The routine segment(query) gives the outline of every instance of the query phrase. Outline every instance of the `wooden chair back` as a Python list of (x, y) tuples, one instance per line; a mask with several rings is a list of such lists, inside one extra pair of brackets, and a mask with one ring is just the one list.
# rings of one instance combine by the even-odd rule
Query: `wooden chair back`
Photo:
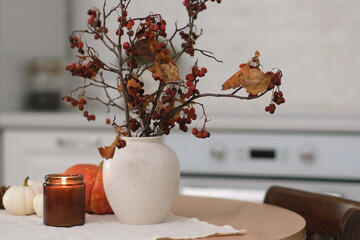
[[(359, 233), (360, 229), (354, 229), (352, 225), (359, 227), (360, 223), (360, 210), (356, 208), (360, 206), (360, 202), (355, 201), (329, 195), (316, 193), (276, 186), (272, 186), (268, 190), (265, 196), (264, 203), (275, 205), (291, 210), (301, 215), (306, 220), (307, 228), (307, 239), (324, 239), (322, 238), (314, 238), (315, 235), (321, 235), (341, 240), (360, 239)], [(343, 238), (352, 235), (354, 233), (357, 238)]]
[(341, 220), (339, 230), (339, 239), (342, 240), (356, 240), (360, 239), (360, 208), (351, 208), (346, 211)]

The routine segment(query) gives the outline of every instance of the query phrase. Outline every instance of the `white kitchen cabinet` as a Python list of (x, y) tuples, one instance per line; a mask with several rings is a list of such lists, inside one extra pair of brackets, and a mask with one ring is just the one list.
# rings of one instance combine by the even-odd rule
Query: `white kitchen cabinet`
[(86, 163), (99, 164), (102, 160), (96, 147), (111, 144), (115, 136), (112, 131), (102, 130), (98, 130), (72, 129), (68, 128), (51, 130), (45, 129), (32, 129), (12, 128), (3, 130), (3, 184), (10, 185), (21, 184), (27, 175), (34, 180), (43, 181), (45, 175), (51, 173), (56, 173), (63, 172), (69, 167), (78, 163)]

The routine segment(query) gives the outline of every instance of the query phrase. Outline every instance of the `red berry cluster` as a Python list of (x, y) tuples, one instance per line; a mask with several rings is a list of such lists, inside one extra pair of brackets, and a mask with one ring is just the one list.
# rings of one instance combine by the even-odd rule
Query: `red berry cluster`
[(88, 111), (84, 111), (83, 115), (86, 119), (87, 118), (88, 121), (95, 121), (96, 120), (96, 116), (93, 114), (89, 114)]
[[(183, 3), (183, 4), (186, 8), (190, 17), (195, 17), (193, 18), (197, 19), (197, 14), (202, 11), (206, 9), (207, 7), (205, 3), (207, 1), (195, 0), (184, 0)], [(217, 3), (221, 3), (221, 0), (216, 0)], [(213, 2), (215, 2), (215, 0), (210, 0)]]
[(65, 100), (65, 101), (70, 103), (72, 107), (74, 107), (78, 106), (78, 107), (80, 111), (84, 110), (84, 105), (88, 104), (87, 103), (87, 101), (82, 97), (78, 100), (70, 96), (63, 96), (62, 99)]
[(87, 13), (90, 16), (88, 20), (88, 24), (93, 28), (100, 28), (101, 24), (101, 22), (99, 18), (100, 14), (99, 10), (97, 9), (89, 9)]
[(169, 55), (170, 52), (169, 49), (165, 48), (167, 47), (167, 44), (165, 42), (161, 42), (161, 43), (155, 46), (155, 50), (156, 52), (160, 52), (163, 51), (164, 55)]
[(195, 128), (193, 128), (192, 133), (194, 135), (198, 138), (206, 138), (210, 137), (210, 133), (207, 131), (206, 131), (204, 127), (200, 130), (200, 131)]
[(135, 80), (137, 84), (136, 86), (130, 86), (129, 85), (127, 94), (128, 98), (128, 102), (131, 106), (132, 108), (136, 108), (140, 106), (140, 105), (144, 103), (144, 98), (146, 97), (144, 94), (145, 90), (144, 92), (143, 86), (144, 88), (144, 83), (137, 79)]
[(197, 65), (195, 64), (196, 65), (192, 67), (191, 73), (187, 74), (185, 78), (186, 80), (185, 84), (187, 88), (187, 92), (185, 93), (181, 93), (180, 95), (180, 99), (182, 100), (187, 99), (196, 94), (199, 94), (200, 92), (196, 87), (197, 84), (199, 80), (196, 78), (203, 77), (204, 77), (207, 72), (207, 69), (204, 67), (200, 69), (199, 69)]
[(185, 132), (189, 131), (188, 130), (188, 126), (187, 128), (186, 124), (190, 124), (192, 120), (189, 118), (183, 117), (179, 117), (176, 121), (176, 122), (179, 126), (179, 129)]
[(202, 2), (198, 0), (184, 0), (183, 3), (183, 4), (186, 8), (190, 17), (194, 17), (195, 19), (197, 18), (197, 14), (201, 11), (205, 10), (206, 9), (206, 5), (205, 2)]
[[(130, 19), (131, 20), (127, 21), (126, 28), (129, 30), (131, 30), (135, 24), (134, 20)], [(132, 33), (131, 35), (133, 35)]]
[(143, 30), (142, 28), (143, 34), (138, 35), (138, 38), (143, 36), (147, 39), (152, 39), (158, 36), (162, 36), (162, 37), (166, 38), (167, 35), (165, 31), (166, 31), (166, 21), (160, 18), (152, 17), (148, 16), (145, 21), (146, 23), (142, 25), (144, 28)]
[[(207, 8), (205, 2), (207, 1), (193, 0), (184, 0), (183, 3), (183, 4), (186, 8), (188, 12), (188, 15), (191, 17), (197, 18), (197, 14), (202, 11), (206, 9)], [(219, 3), (221, 3), (221, 0), (216, 0), (216, 2)], [(215, 1), (215, 0), (210, 0), (213, 2)]]
[[(167, 135), (169, 134), (171, 129), (175, 126), (175, 121), (172, 119), (167, 120), (166, 116), (168, 112), (163, 108), (161, 108), (159, 112), (156, 112), (156, 111), (152, 113), (151, 118), (153, 121), (153, 129), (157, 128), (158, 127), (162, 130), (165, 135)], [(146, 118), (146, 122), (150, 121), (150, 118)], [(151, 132), (151, 127), (149, 127), (150, 131), (149, 129), (148, 132)]]
[(116, 147), (120, 149), (120, 148), (124, 148), (126, 145), (126, 141), (120, 138), (117, 138), (115, 145)]
[(127, 28), (128, 31), (127, 32), (128, 36), (133, 36), (134, 34), (133, 26), (135, 25), (135, 21), (131, 19), (127, 20), (127, 11), (124, 11), (123, 16), (120, 16), (118, 17), (119, 27), (116, 31), (116, 35), (118, 35), (122, 36), (124, 33), (124, 32), (123, 28)]
[[(175, 122), (179, 125), (179, 129), (187, 133), (188, 129), (187, 124), (191, 124), (193, 120), (197, 120), (197, 116), (195, 112), (195, 108), (191, 107), (187, 108), (187, 107), (183, 108), (178, 116), (169, 118), (168, 113), (173, 109), (174, 103), (180, 99), (177, 99), (177, 94), (182, 95), (182, 90), (178, 89), (174, 86), (166, 88), (165, 90), (160, 98), (160, 102), (164, 105), (168, 105), (166, 107), (162, 107), (159, 111), (152, 112), (151, 118), (153, 121), (153, 128), (159, 127), (165, 135), (169, 134), (171, 129), (175, 126)], [(194, 70), (196, 72), (195, 67)], [(202, 75), (204, 74), (199, 74)]]
[[(188, 12), (189, 17), (194, 17), (192, 18), (197, 19), (197, 17), (198, 13), (206, 9), (207, 7), (205, 3), (207, 1), (195, 0), (183, 0), (183, 4), (186, 8)], [(199, 36), (194, 33), (193, 32), (189, 38), (189, 34), (185, 33), (184, 31), (180, 31), (180, 35), (183, 40), (185, 40), (185, 41), (181, 46), (186, 50), (184, 51), (190, 55), (190, 56), (194, 56), (195, 49), (194, 51), (195, 40), (199, 37)], [(221, 4), (221, 0), (216, 0), (216, 2)], [(210, 0), (214, 2), (215, 0)]]
[(183, 48), (185, 48), (185, 52), (191, 56), (194, 56), (195, 51), (194, 49), (195, 41), (199, 36), (194, 33), (192, 33), (190, 39), (189, 38), (189, 34), (185, 33), (184, 31), (180, 31), (179, 33), (182, 39), (186, 41), (181, 44), (182, 49)]
[(124, 33), (125, 32), (121, 29), (117, 29), (116, 31), (116, 35), (118, 35), (122, 36)]
[(281, 90), (280, 92), (280, 88), (279, 88), (281, 84), (282, 73), (279, 69), (276, 73), (270, 72), (265, 73), (268, 75), (272, 75), (272, 77), (268, 87), (268, 90), (274, 89), (275, 87), (277, 88), (273, 91), (271, 103), (267, 106), (265, 107), (265, 111), (271, 113), (269, 114), (273, 114), (274, 113), (276, 108), (275, 104), (278, 105), (285, 103), (285, 99)]
[[(166, 31), (166, 21), (158, 17), (158, 15), (156, 16), (149, 16), (145, 18), (145, 22), (140, 23), (139, 28), (136, 33), (136, 38), (139, 39), (143, 38), (148, 39), (153, 39), (159, 36), (166, 38), (167, 35), (165, 31)], [(125, 26), (128, 30), (127, 34), (132, 37), (134, 34), (133, 28), (135, 24), (135, 21), (131, 19), (127, 21), (125, 16), (123, 16), (118, 18), (119, 23), (119, 28), (116, 33), (118, 36), (120, 33), (120, 29), (122, 30)], [(127, 14), (125, 10), (126, 16)], [(122, 31), (121, 36), (123, 33)]]
[(89, 62), (85, 65), (80, 64), (82, 63), (75, 64), (77, 63), (72, 63), (71, 65), (67, 65), (66, 68), (66, 70), (71, 72), (73, 76), (78, 76), (91, 79), (92, 77), (96, 76), (99, 70), (104, 67), (104, 64), (98, 58), (94, 57), (93, 60), (94, 61), (87, 61)]
[(183, 116), (178, 118), (176, 122), (178, 123), (179, 127), (179, 129), (185, 132), (189, 131), (188, 130), (188, 126), (187, 128), (186, 124), (191, 124), (192, 120), (196, 120), (197, 118), (195, 111), (196, 113), (195, 108), (191, 107), (192, 108), (184, 108), (182, 112), (183, 114)]
[(91, 27), (96, 30), (94, 31), (96, 32), (94, 36), (95, 39), (99, 39), (101, 37), (101, 33), (103, 32), (107, 33), (108, 32), (108, 28), (105, 28), (101, 26), (100, 15), (100, 11), (97, 9), (89, 9), (87, 13), (90, 15), (89, 20), (88, 18), (88, 23), (90, 27)]
[(130, 118), (129, 121), (129, 129), (130, 127), (131, 131), (136, 132), (141, 126), (139, 122), (135, 119), (134, 118)]
[[(140, 23), (140, 27), (136, 34), (136, 39), (153, 39), (157, 37), (157, 36), (161, 36), (166, 37), (166, 32), (165, 34), (166, 26), (166, 21), (155, 17), (148, 16), (145, 20), (145, 23)], [(127, 65), (131, 68), (137, 68), (138, 66), (135, 57), (138, 56), (138, 50), (134, 46), (132, 40), (128, 42), (124, 42), (122, 46), (127, 56), (132, 57), (127, 61)], [(120, 21), (120, 27), (116, 33), (118, 35), (124, 32), (122, 28), (125, 27), (127, 28), (127, 34), (132, 37), (134, 34), (133, 28), (135, 24), (134, 20), (130, 19), (131, 20), (125, 21), (127, 16), (122, 16), (124, 17), (119, 17), (118, 21)], [(163, 43), (155, 47), (157, 52), (163, 51), (165, 55), (169, 55), (170, 51), (166, 49), (166, 45), (167, 44)]]
[(129, 67), (136, 68), (138, 67), (138, 65), (134, 57), (138, 56), (137, 49), (134, 49), (130, 42), (126, 42), (124, 43), (123, 44), (123, 49), (124, 49), (127, 56), (130, 56), (134, 58), (132, 58), (127, 61), (127, 64)]
[(283, 96), (283, 92), (279, 90), (279, 91), (274, 92), (273, 101), (274, 102), (278, 105), (285, 103), (285, 98)]
[[(82, 97), (80, 97), (77, 101), (77, 99), (70, 96), (63, 96), (62, 99), (70, 103), (72, 107), (76, 107), (81, 111), (83, 111), (84, 110), (87, 103), (86, 99)], [(88, 111), (84, 111), (83, 115), (87, 118), (88, 121), (95, 120), (96, 118), (94, 114), (89, 114)]]
[[(191, 68), (191, 73), (187, 74), (186, 78), (185, 87), (184, 85), (185, 92), (180, 88), (178, 89), (174, 86), (166, 89), (160, 99), (161, 103), (165, 105), (173, 106), (178, 99), (176, 98), (177, 94), (179, 95), (181, 100), (188, 99), (197, 94), (199, 94), (199, 91), (196, 87), (199, 77), (204, 77), (207, 72), (207, 68), (199, 68), (196, 64)], [(196, 110), (192, 107), (188, 108), (186, 107), (181, 110), (181, 116), (175, 118), (180, 130), (187, 132), (188, 130), (187, 124), (191, 124), (192, 121), (197, 119)], [(168, 113), (165, 109), (167, 108), (162, 108), (159, 113), (155, 113), (150, 117), (154, 120), (159, 120), (159, 122), (154, 124), (155, 127), (159, 125), (159, 127), (163, 129), (164, 134), (168, 134), (171, 128), (173, 128), (175, 123), (173, 119), (167, 120), (166, 114)]]
[(273, 114), (275, 111), (276, 107), (274, 103), (270, 103), (269, 105), (265, 107), (265, 111), (271, 113), (269, 114)]
[(281, 84), (282, 73), (279, 69), (276, 73), (270, 72), (265, 73), (268, 75), (271, 75), (272, 77), (268, 87), (269, 90), (273, 89), (276, 85), (278, 88)]
[(169, 103), (169, 104), (173, 104), (174, 102), (174, 98), (176, 95), (178, 91), (175, 87), (169, 88), (171, 87), (167, 88), (165, 92), (161, 98), (161, 102), (164, 104)]
[(78, 48), (78, 52), (81, 54), (83, 54), (86, 52), (83, 49), (84, 43), (80, 40), (79, 42), (79, 38), (76, 36), (70, 35), (72, 36), (69, 36), (70, 47), (73, 49), (76, 47)]
[[(119, 23), (123, 23), (127, 21), (127, 17), (128, 13), (125, 9), (125, 11), (123, 11), (123, 15), (118, 17), (118, 19), (117, 19)], [(118, 27), (122, 28), (124, 25), (123, 24)]]

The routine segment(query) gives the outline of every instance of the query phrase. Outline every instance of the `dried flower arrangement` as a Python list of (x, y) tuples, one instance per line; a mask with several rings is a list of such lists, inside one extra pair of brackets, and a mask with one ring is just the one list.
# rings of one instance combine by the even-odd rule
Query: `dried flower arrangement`
[[(264, 110), (272, 114), (275, 110), (275, 104), (279, 105), (285, 102), (284, 96), (280, 89), (282, 74), (278, 68), (264, 73), (260, 68), (259, 54), (258, 50), (249, 62), (240, 64), (240, 70), (236, 73), (222, 85), (222, 90), (234, 89), (229, 93), (224, 94), (212, 93), (201, 93), (198, 87), (198, 82), (207, 74), (207, 69), (200, 66), (197, 59), (190, 68), (190, 72), (186, 74), (184, 79), (180, 76), (177, 62), (184, 53), (193, 56), (197, 52), (218, 61), (209, 51), (194, 47), (201, 34), (196, 32), (195, 23), (201, 12), (206, 9), (209, 0), (183, 0), (188, 20), (185, 26), (179, 28), (175, 22), (175, 31), (171, 34), (166, 33), (167, 23), (160, 14), (150, 14), (144, 17), (131, 18), (128, 14), (128, 10), (131, 0), (120, 0), (118, 5), (109, 9), (105, 0), (102, 9), (92, 8), (88, 10), (88, 20), (87, 29), (74, 31), (69, 38), (70, 47), (78, 50), (77, 62), (65, 67), (74, 75), (84, 79), (83, 84), (62, 98), (73, 106), (78, 108), (89, 121), (95, 120), (95, 114), (89, 113), (87, 108), (89, 101), (98, 101), (105, 105), (108, 113), (112, 107), (122, 110), (125, 114), (125, 121), (121, 124), (116, 123), (116, 119), (111, 120), (107, 118), (105, 123), (114, 125), (116, 132), (116, 139), (110, 147), (98, 148), (103, 158), (111, 158), (116, 147), (121, 148), (126, 146), (126, 142), (120, 137), (125, 136), (147, 137), (152, 136), (167, 135), (177, 125), (184, 132), (188, 131), (188, 124), (197, 119), (202, 119), (203, 123), (201, 129), (193, 128), (191, 133), (198, 138), (206, 138), (210, 136), (205, 126), (208, 121), (203, 104), (196, 101), (200, 98), (209, 97), (226, 97), (249, 100), (258, 98), (271, 91), (271, 102)], [(101, 42), (116, 58), (118, 62), (114, 64), (101, 60), (99, 52), (84, 40), (90, 36)], [(157, 90), (150, 92), (146, 91), (143, 75), (147, 71), (151, 71), (153, 80), (158, 82)], [(101, 99), (97, 96), (88, 96), (85, 90), (93, 87), (105, 90), (106, 99)], [(118, 23), (117, 29), (108, 29), (107, 24), (110, 17), (116, 16)], [(113, 73), (114, 84), (104, 78), (103, 72)], [(175, 47), (174, 41), (179, 36), (182, 40), (181, 48)], [(245, 89), (245, 93), (241, 96), (238, 91)], [(197, 112), (200, 108), (202, 117), (198, 117)], [(215, 0), (218, 4), (222, 0)], [(112, 95), (110, 91), (117, 93)]]

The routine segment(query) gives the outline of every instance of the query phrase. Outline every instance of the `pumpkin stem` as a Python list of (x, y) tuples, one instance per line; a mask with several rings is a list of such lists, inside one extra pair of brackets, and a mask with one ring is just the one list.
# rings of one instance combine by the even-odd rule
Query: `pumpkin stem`
[(26, 188), (28, 185), (28, 183), (29, 177), (28, 175), (24, 181), (24, 184), (23, 184)]
[(104, 160), (103, 160), (99, 163), (99, 167), (102, 171), (103, 168), (103, 164)]

